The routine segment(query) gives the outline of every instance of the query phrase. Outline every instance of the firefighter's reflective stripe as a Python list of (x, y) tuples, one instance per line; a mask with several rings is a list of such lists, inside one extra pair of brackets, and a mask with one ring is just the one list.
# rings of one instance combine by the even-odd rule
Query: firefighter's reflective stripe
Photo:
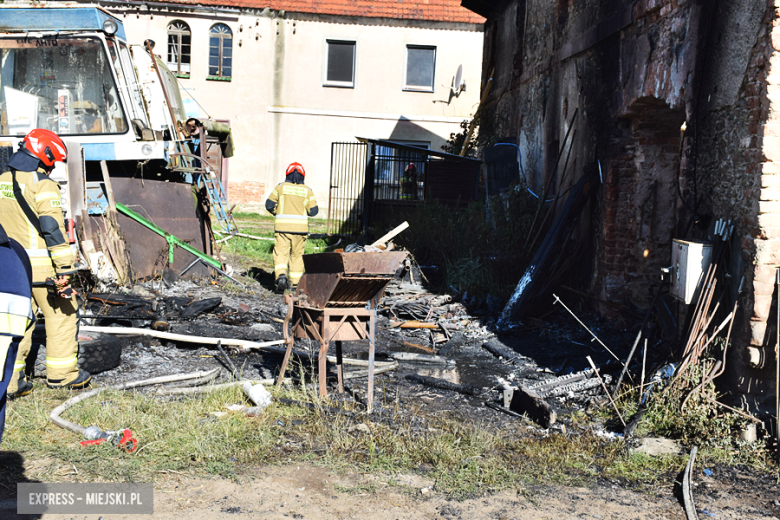
[(72, 251), (69, 246), (66, 245), (62, 246), (58, 246), (51, 251), (50, 254), (51, 258), (58, 258), (69, 255), (72, 255)]
[(26, 252), (30, 258), (37, 257), (49, 257), (49, 253), (48, 249), (25, 249)]
[[(28, 297), (2, 292), (0, 292), (0, 315), (6, 314), (9, 315), (23, 316), (32, 319), (32, 312), (30, 298)], [(15, 330), (4, 330), (0, 327), (0, 333), (18, 334), (23, 335), (26, 329), (26, 326), (19, 331)]]
[(30, 221), (25, 218), (27, 225), (29, 235), (29, 245), (32, 247), (37, 245), (39, 236), (37, 229), (33, 225)]
[(61, 196), (57, 193), (53, 192), (44, 192), (39, 194), (33, 199), (37, 202), (39, 202), (43, 200), (54, 199), (59, 199), (60, 197)]
[(275, 225), (296, 225), (307, 224), (308, 218), (306, 215), (294, 215), (278, 214), (275, 219)]
[(29, 324), (33, 317), (30, 298), (7, 293), (0, 293), (0, 334), (23, 336)]
[(61, 358), (46, 357), (46, 366), (58, 367), (74, 365), (77, 363), (77, 356), (75, 353), (74, 355)]
[(301, 278), (304, 273), (302, 272), (292, 272), (292, 271), (288, 273), (291, 280), (292, 280), (296, 282)]
[(26, 363), (20, 363), (16, 362), (14, 365), (13, 372), (16, 373), (24, 371), (24, 370), (26, 367)]
[(286, 265), (288, 264), (277, 264), (279, 265), (275, 265), (274, 270), (286, 270), (288, 266)]
[(282, 195), (292, 195), (307, 198), (308, 194), (308, 189), (303, 186), (298, 186), (284, 185), (282, 191)]

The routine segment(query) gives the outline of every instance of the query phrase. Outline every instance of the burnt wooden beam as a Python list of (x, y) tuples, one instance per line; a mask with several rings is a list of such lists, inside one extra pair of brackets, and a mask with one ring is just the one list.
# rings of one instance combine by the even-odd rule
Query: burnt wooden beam
[(557, 414), (535, 391), (527, 387), (520, 385), (514, 392), (510, 404), (510, 410), (519, 413), (525, 413), (533, 420), (545, 428), (549, 428), (557, 421)]

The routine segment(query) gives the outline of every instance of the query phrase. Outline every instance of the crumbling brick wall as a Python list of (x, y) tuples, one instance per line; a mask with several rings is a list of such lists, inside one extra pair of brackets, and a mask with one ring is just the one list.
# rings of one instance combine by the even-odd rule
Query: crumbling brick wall
[(601, 270), (603, 274), (602, 297), (626, 299), (641, 307), (649, 307), (653, 294), (661, 290), (660, 269), (668, 266), (671, 253), (671, 241), (674, 236), (676, 211), (678, 200), (674, 179), (679, 168), (680, 126), (685, 117), (681, 110), (673, 110), (655, 98), (645, 98), (633, 103), (630, 116), (622, 126), (624, 135), (619, 140), (619, 152), (612, 156), (604, 183), (603, 212), (603, 254), (601, 258)]
[(770, 367), (774, 366), (774, 349), (776, 342), (776, 311), (772, 305), (777, 297), (775, 283), (777, 270), (780, 265), (780, 116), (773, 104), (774, 92), (780, 92), (780, 74), (771, 68), (780, 69), (780, 31), (778, 14), (773, 2), (765, 2), (762, 12), (754, 12), (754, 42), (743, 62), (741, 81), (732, 94), (714, 91), (707, 82), (703, 86), (699, 109), (702, 113), (697, 157), (698, 191), (701, 196), (701, 212), (733, 221), (736, 233), (734, 245), (730, 296), (735, 298), (741, 279), (745, 278), (745, 289), (740, 298), (740, 318), (736, 323), (735, 340), (729, 360), (732, 387), (760, 399), (770, 399), (774, 391)]
[(761, 396), (772, 395), (774, 385), (768, 371), (759, 368), (773, 363), (775, 277), (780, 258), (780, 114), (771, 101), (780, 94), (780, 29), (774, 0), (734, 0), (715, 2), (688, 0), (584, 0), (580, 2), (529, 0), (504, 0), (495, 7), (486, 24), (483, 76), (494, 70), (491, 92), (480, 116), (480, 133), (486, 142), (499, 138), (514, 140), (522, 150), (524, 170), (532, 189), (542, 190), (553, 173), (556, 156), (572, 124), (570, 184), (592, 165), (600, 164), (604, 180), (594, 212), (596, 227), (580, 226), (580, 232), (596, 236), (595, 270), (589, 290), (607, 300), (648, 308), (653, 287), (660, 282), (660, 268), (670, 265), (671, 238), (707, 239), (717, 218), (732, 219), (736, 233), (730, 283), (733, 297), (743, 275), (747, 281), (742, 314), (733, 335), (736, 360), (728, 366), (738, 389)]

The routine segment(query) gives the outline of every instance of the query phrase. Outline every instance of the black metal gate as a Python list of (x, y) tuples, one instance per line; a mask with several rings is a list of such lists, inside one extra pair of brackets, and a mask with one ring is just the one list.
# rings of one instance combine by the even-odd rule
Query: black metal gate
[(327, 233), (332, 234), (356, 234), (363, 231), (365, 212), (364, 189), (366, 181), (366, 169), (368, 158), (368, 143), (352, 143), (336, 142), (332, 144)]

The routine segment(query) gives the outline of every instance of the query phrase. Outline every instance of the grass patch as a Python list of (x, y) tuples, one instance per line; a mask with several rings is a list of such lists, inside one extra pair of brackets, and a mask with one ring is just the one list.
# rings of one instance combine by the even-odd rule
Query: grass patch
[[(244, 269), (257, 267), (273, 271), (272, 253), (274, 244), (273, 240), (257, 240), (241, 237), (234, 237), (221, 245), (221, 253), (226, 255), (234, 265)], [(274, 235), (274, 217), (269, 215), (262, 215), (255, 213), (233, 213), (240, 233), (261, 237), (273, 239)], [(332, 240), (328, 239), (314, 239), (310, 238), (306, 240), (305, 254), (320, 252), (324, 251)], [(325, 232), (328, 223), (325, 219), (309, 219), (310, 234), (320, 234)], [(214, 229), (218, 229), (218, 224), (213, 222)], [(223, 238), (227, 234), (217, 236)]]
[[(85, 481), (151, 482), (167, 478), (169, 472), (198, 476), (216, 475), (239, 480), (245, 477), (248, 466), (302, 462), (325, 465), (335, 470), (369, 472), (389, 475), (422, 471), (434, 484), (435, 491), (459, 499), (507, 489), (522, 489), (525, 484), (547, 482), (586, 486), (602, 474), (639, 484), (666, 481), (685, 464), (679, 458), (653, 459), (627, 454), (625, 444), (587, 435), (572, 437), (559, 436), (531, 437), (521, 425), (499, 431), (455, 416), (429, 416), (417, 409), (414, 413), (398, 413), (389, 424), (372, 422), (359, 413), (353, 418), (274, 402), (261, 417), (253, 418), (230, 412), (217, 418), (212, 412), (224, 412), (226, 405), (245, 401), (239, 387), (196, 397), (169, 399), (136, 393), (107, 391), (70, 409), (64, 417), (76, 423), (110, 429), (131, 428), (139, 442), (139, 449), (130, 455), (108, 445), (82, 447), (76, 434), (59, 429), (48, 422), (48, 412), (71, 395), (67, 391), (38, 388), (31, 396), (10, 403), (3, 448), (21, 454), (27, 461), (27, 478), (50, 482)], [(307, 389), (269, 388), (274, 396), (317, 402)], [(0, 476), (0, 485), (11, 485), (19, 475)], [(346, 489), (342, 492), (373, 492), (359, 483), (355, 489)]]

